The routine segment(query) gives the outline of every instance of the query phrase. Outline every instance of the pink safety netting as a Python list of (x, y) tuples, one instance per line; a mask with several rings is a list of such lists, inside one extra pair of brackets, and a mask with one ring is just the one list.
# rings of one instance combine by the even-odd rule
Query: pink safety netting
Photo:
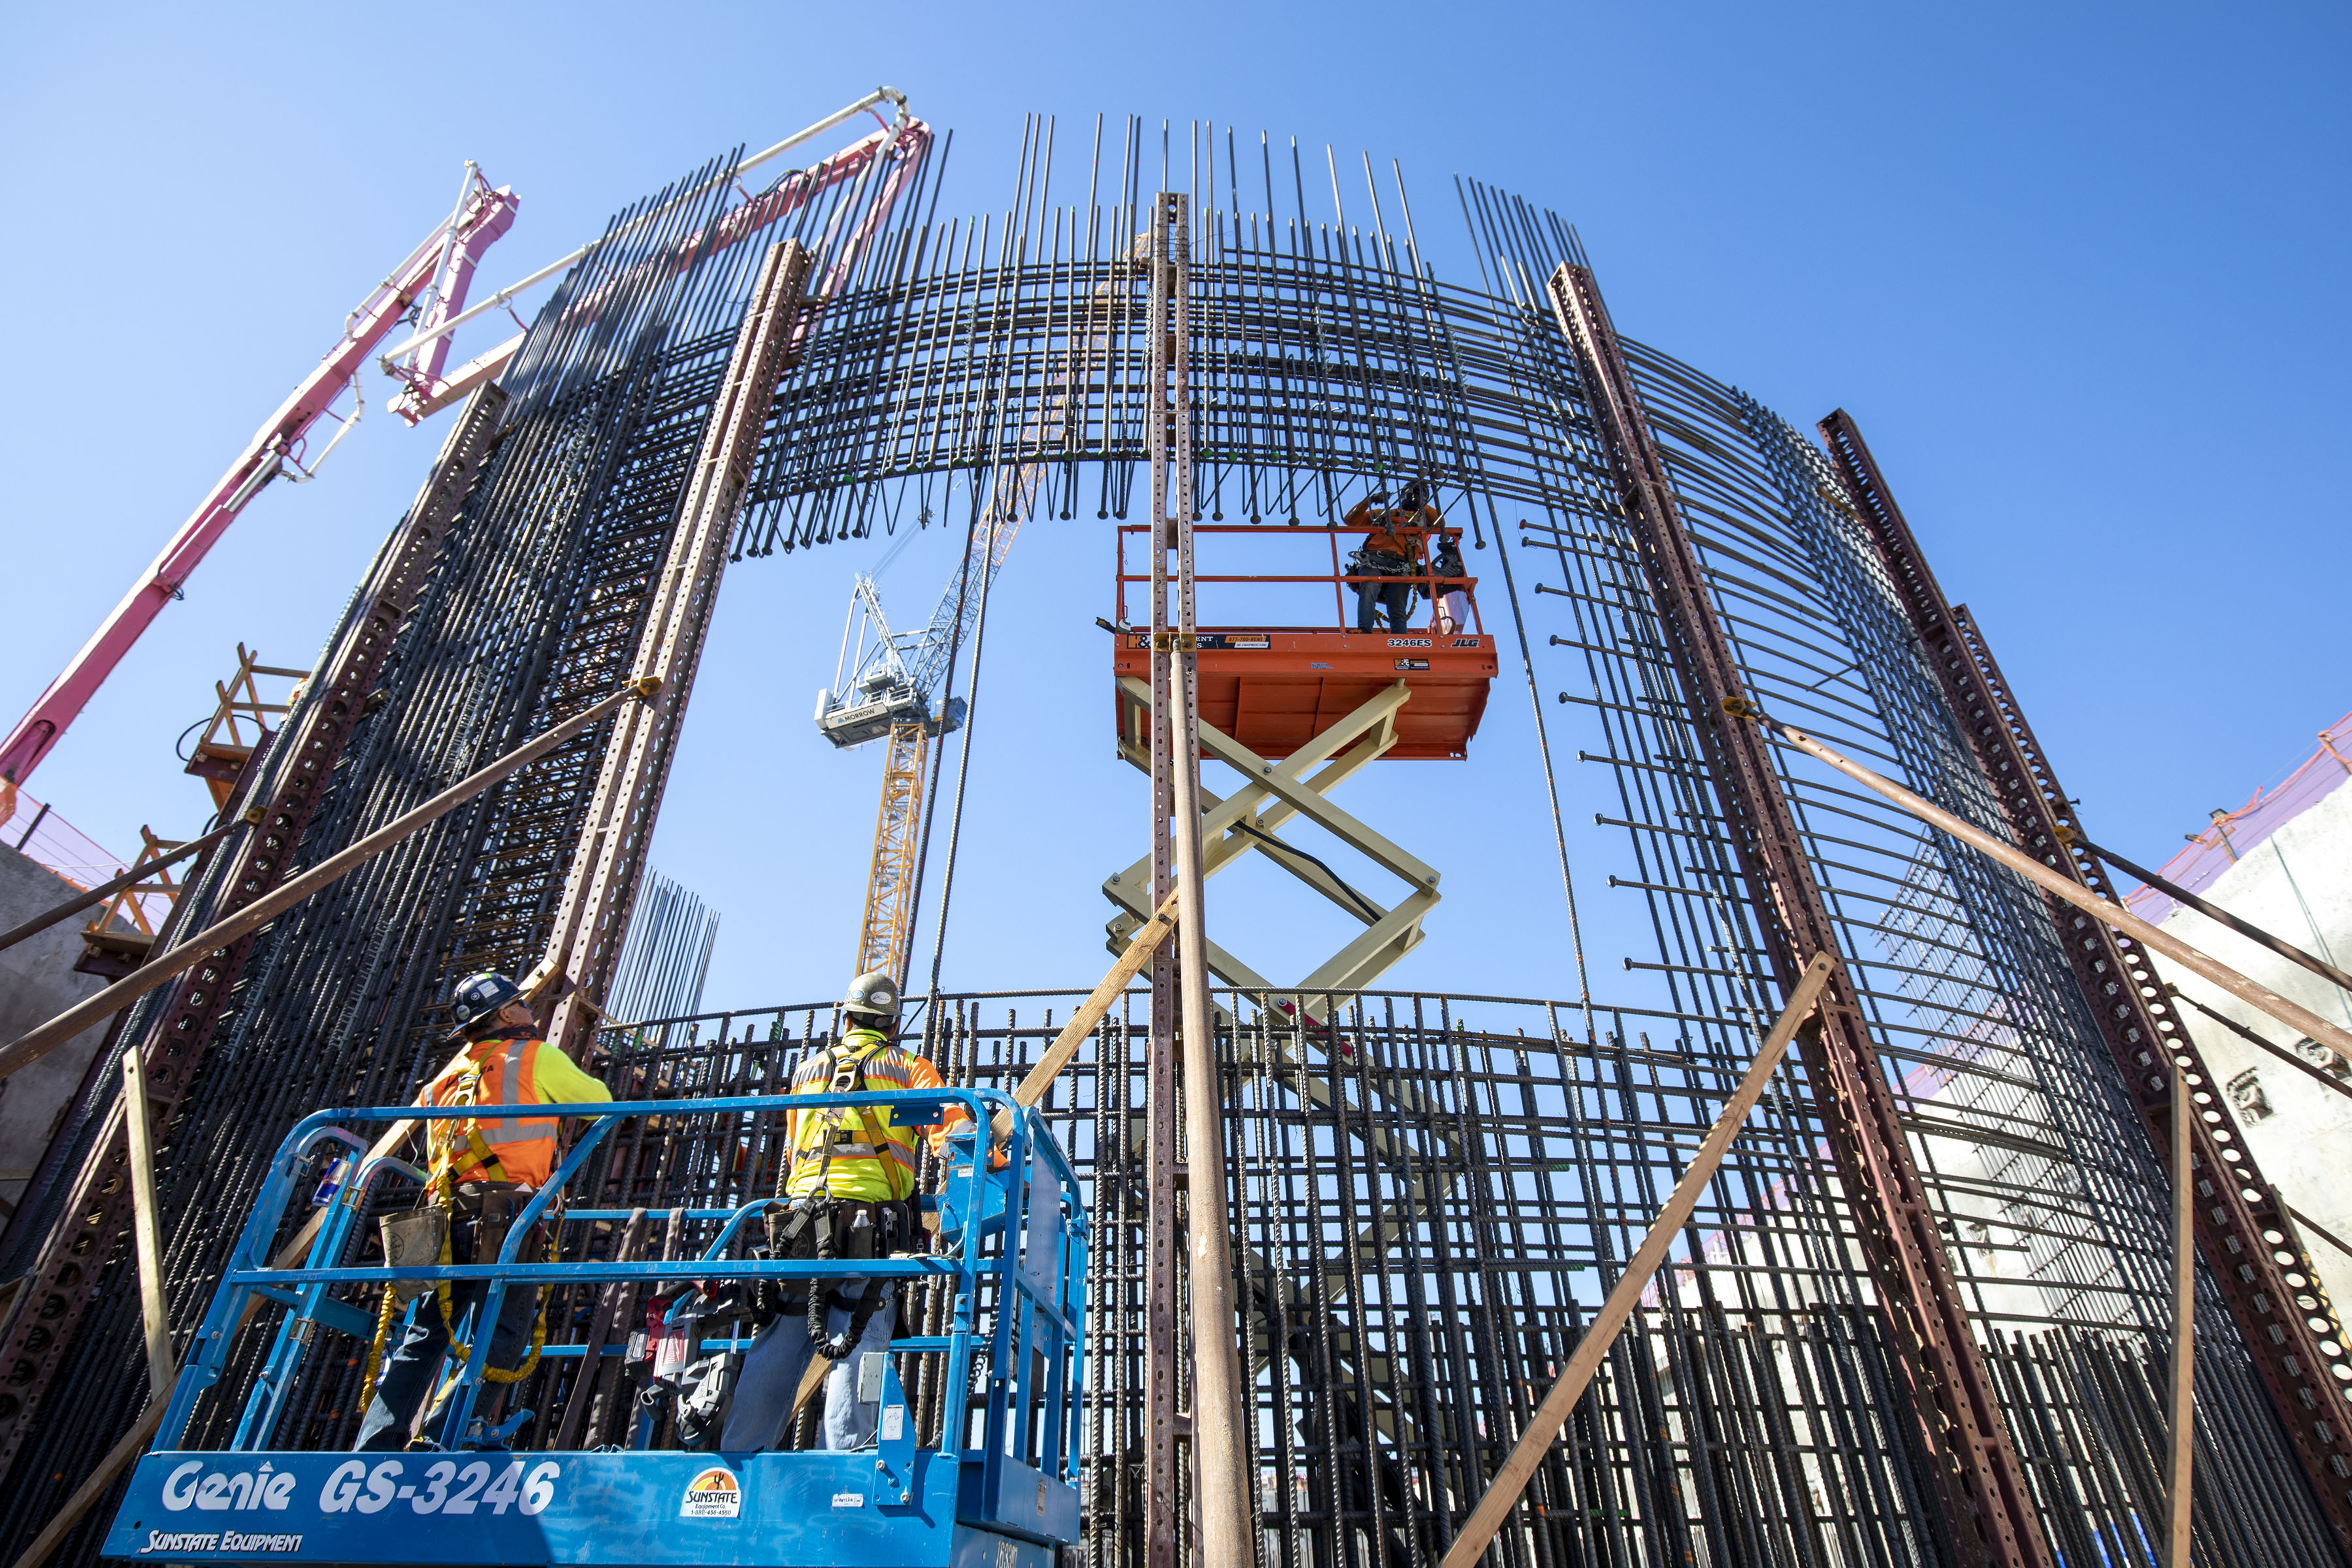
[[(2234, 811), (2218, 814), (2210, 828), (2191, 837), (2189, 846), (2158, 868), (2158, 875), (2189, 892), (2201, 892), (2236, 861), (2352, 776), (2352, 713), (2318, 732), (2319, 748), (2278, 783), (2257, 790), (2246, 804)], [(2134, 912), (2153, 922), (2162, 922), (2178, 906), (2176, 900), (2144, 885), (2126, 894), (2124, 901)]]
[[(0, 842), (15, 848), (75, 887), (85, 889), (113, 879), (131, 868), (131, 863), (101, 846), (66, 821), (58, 813), (20, 789), (15, 793), (14, 809), (0, 826)], [(170, 900), (161, 893), (142, 895), (140, 901), (152, 927), (169, 911)]]

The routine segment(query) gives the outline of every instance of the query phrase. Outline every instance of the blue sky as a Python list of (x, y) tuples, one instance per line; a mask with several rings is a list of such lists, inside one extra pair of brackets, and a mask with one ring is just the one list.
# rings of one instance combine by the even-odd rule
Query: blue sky
[[(426, 28), (393, 13), (242, 7), (18, 7), (0, 68), (0, 194), (16, 239), (0, 257), (12, 337), (0, 407), (10, 584), (0, 705), (20, 712), (332, 336), (349, 308), (445, 211), (465, 157), (521, 194), (521, 216), (482, 274), (498, 285), (581, 243), (618, 205), (727, 146), (764, 143), (884, 80), (958, 139), (944, 212), (1003, 204), (1025, 111), (1205, 119), (1402, 162), (1418, 194), (1471, 174), (1554, 207), (1580, 226), (1620, 327), (1750, 391), (1802, 426), (1840, 403), (1858, 416), (1950, 595), (1971, 605), (2095, 834), (2137, 858), (2162, 860), (2205, 816), (2294, 764), (2352, 700), (2342, 646), (2347, 474), (2347, 22), (2341, 7), (1438, 6), (943, 7), (503, 5)], [(849, 958), (880, 759), (824, 750), (807, 717), (831, 667), (849, 575), (879, 550), (744, 562), (731, 572), (655, 858), (725, 914), (712, 999), (748, 1004), (830, 992)], [(1108, 541), (1089, 523), (1037, 522), (1018, 544), (997, 599), (945, 979), (973, 988), (1087, 984), (1101, 968), (1098, 880), (1143, 847), (1140, 780), (1112, 760), (1105, 647)], [(266, 491), (37, 774), (32, 791), (108, 845), (192, 831), (207, 804), (171, 754), (243, 639), (273, 662), (307, 665), (439, 439), (377, 410), (314, 485)], [(1400, 984), (1558, 995), (1574, 992), (1522, 687), (1504, 681), (1470, 763), (1384, 766), (1341, 800), (1445, 870), (1446, 899)], [(1338, 943), (1255, 870), (1214, 884), (1220, 934), (1279, 977)], [(1602, 995), (1631, 995), (1614, 959), (1639, 947), (1637, 895), (1602, 889), (1619, 846), (1588, 827), (1572, 838)], [(908, 549), (884, 581), (894, 600), (928, 606), (953, 552), (936, 536)], [(1571, 820), (1609, 806), (1606, 778), (1570, 764), (1562, 777)]]

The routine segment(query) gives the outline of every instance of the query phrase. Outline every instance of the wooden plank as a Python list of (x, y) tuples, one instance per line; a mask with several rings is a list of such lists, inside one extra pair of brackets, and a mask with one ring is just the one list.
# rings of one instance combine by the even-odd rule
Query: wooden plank
[(1149, 921), (1135, 930), (1126, 949), (1013, 1092), (1013, 1099), (1024, 1107), (1036, 1104), (1048, 1087), (1163, 941), (1175, 928), (1178, 894), (1172, 890)]
[(2174, 1193), (2173, 1236), (2174, 1331), (2169, 1359), (2168, 1441), (2166, 1468), (2167, 1519), (2164, 1537), (2168, 1568), (2189, 1568), (2192, 1487), (2194, 1328), (2193, 1316), (2195, 1261), (2193, 1173), (2190, 1149), (2190, 1130), (2194, 1113), (2185, 1072), (2176, 1068), (2172, 1073), (2170, 1156)]
[(1498, 1474), (1457, 1535), (1443, 1561), (1442, 1568), (1470, 1568), (1485, 1554), (1650, 1282), (1800, 1026), (1811, 1013), (1835, 966), (1827, 954), (1816, 954), (1807, 964), (1788, 1005), (1772, 1028), (1731, 1100), (1726, 1106), (1571, 1357), (1570, 1364), (1535, 1414)]
[(133, 1191), (135, 1251), (151, 1378), (151, 1403), (160, 1406), (176, 1380), (176, 1365), (165, 1299), (153, 1177), (154, 1163), (152, 1117), (143, 1059), (135, 1047), (123, 1053), (124, 1108)]

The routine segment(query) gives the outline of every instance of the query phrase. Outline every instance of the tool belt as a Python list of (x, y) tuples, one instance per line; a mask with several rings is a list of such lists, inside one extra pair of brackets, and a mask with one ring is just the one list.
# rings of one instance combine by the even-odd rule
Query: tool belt
[[(814, 1194), (772, 1208), (766, 1217), (767, 1257), (778, 1260), (827, 1260), (863, 1261), (887, 1258), (902, 1249), (918, 1226), (913, 1203), (897, 1200), (857, 1200)], [(845, 1294), (849, 1281), (818, 1279), (805, 1282), (761, 1280), (753, 1316), (762, 1324), (785, 1312), (802, 1312), (815, 1352), (834, 1361), (848, 1354), (864, 1336), (873, 1315), (890, 1293), (887, 1283), (867, 1279), (859, 1295)], [(850, 1313), (850, 1323), (838, 1337), (825, 1332), (827, 1312), (835, 1307)]]
[[(536, 1188), (517, 1182), (486, 1181), (458, 1183), (452, 1195), (453, 1248), (463, 1252), (471, 1262), (493, 1262), (499, 1257), (516, 1218), (535, 1195)], [(534, 1225), (534, 1239), (544, 1240), (543, 1226)]]
[[(1359, 549), (1349, 555), (1349, 575), (1369, 576), (1402, 576), (1409, 574), (1412, 564), (1408, 557), (1387, 552)], [(1359, 588), (1377, 585), (1359, 584)]]
[[(378, 1220), (388, 1267), (430, 1267), (444, 1262), (445, 1247), (449, 1261), (469, 1263), (496, 1260), (518, 1215), (537, 1190), (524, 1184), (488, 1180), (457, 1184), (445, 1205), (428, 1193), (417, 1208)], [(404, 1280), (392, 1285), (397, 1300), (402, 1306), (433, 1288), (431, 1281)]]
[[(428, 1128), (425, 1141), (431, 1156), (429, 1175), (417, 1206), (406, 1214), (379, 1217), (379, 1229), (388, 1268), (495, 1261), (502, 1251), (516, 1215), (529, 1204), (536, 1188), (505, 1179), (505, 1169), (476, 1124), (465, 1123), (454, 1130), (464, 1137), (437, 1138)], [(457, 1342), (449, 1281), (389, 1281), (384, 1288), (362, 1377), (362, 1404), (373, 1399), (393, 1322), (404, 1307), (431, 1290), (451, 1349), (463, 1363), (468, 1348)], [(544, 1343), (549, 1308), (553, 1293), (529, 1287), (540, 1300), (529, 1356), (517, 1370), (484, 1369), (485, 1381), (516, 1383), (536, 1370)], [(478, 1065), (457, 1079), (456, 1098), (437, 1104), (478, 1104), (481, 1075)], [(545, 1246), (549, 1261), (556, 1259), (552, 1234), (542, 1225), (535, 1226), (532, 1239)], [(488, 1179), (457, 1181), (458, 1171), (479, 1168)]]

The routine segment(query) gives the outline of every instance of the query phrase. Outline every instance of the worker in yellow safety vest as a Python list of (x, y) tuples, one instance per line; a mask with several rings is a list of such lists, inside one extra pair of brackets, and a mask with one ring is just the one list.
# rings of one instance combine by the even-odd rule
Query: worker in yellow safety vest
[[(951, 1107), (936, 1124), (900, 1125), (887, 1107), (852, 1107), (790, 1112), (786, 1122), (789, 1164), (782, 1190), (788, 1204), (768, 1222), (772, 1257), (872, 1259), (911, 1249), (919, 1231), (915, 1203), (919, 1164), (919, 1135), (928, 1132), (935, 1153), (966, 1113)], [(895, 1289), (890, 1284), (859, 1279), (813, 1283), (803, 1300), (789, 1300), (752, 1341), (728, 1403), (718, 1447), (730, 1452), (773, 1447), (782, 1441), (811, 1354), (829, 1357), (823, 1425), (824, 1447), (852, 1450), (874, 1440), (879, 1400), (857, 1398), (857, 1368), (866, 1353), (887, 1350), (895, 1324)], [(943, 1087), (934, 1066), (894, 1043), (900, 994), (887, 972), (870, 972), (852, 981), (842, 1004), (849, 1026), (839, 1042), (803, 1061), (789, 1090), (795, 1095), (921, 1089)]]
[[(437, 1208), (440, 1260), (459, 1263), (496, 1261), (510, 1219), (551, 1176), (559, 1158), (559, 1125), (554, 1117), (485, 1114), (425, 1122), (429, 1163), (425, 1209)], [(609, 1089), (537, 1036), (538, 1024), (517, 983), (504, 974), (484, 972), (460, 981), (452, 995), (457, 1030), (467, 1047), (419, 1092), (416, 1104), (518, 1110), (526, 1106), (609, 1101)], [(487, 1282), (468, 1280), (418, 1294), (402, 1342), (373, 1383), (355, 1448), (363, 1451), (402, 1447), (463, 1318), (486, 1300)], [(535, 1288), (512, 1287), (504, 1297), (486, 1364), (492, 1382), (509, 1382), (543, 1333)], [(457, 1434), (437, 1433), (409, 1445), (445, 1447)], [(389, 1330), (396, 1292), (388, 1288), (382, 1329)], [(424, 1425), (432, 1433), (447, 1388)], [(386, 1335), (380, 1330), (372, 1369)]]

